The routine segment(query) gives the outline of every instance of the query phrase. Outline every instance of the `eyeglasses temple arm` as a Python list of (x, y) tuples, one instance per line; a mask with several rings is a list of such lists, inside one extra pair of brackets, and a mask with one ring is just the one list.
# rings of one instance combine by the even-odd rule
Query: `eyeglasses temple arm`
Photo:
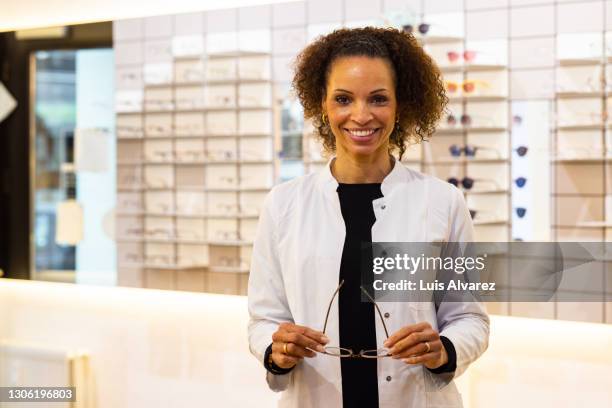
[(375, 307), (378, 313), (384, 329), (385, 330), (386, 338), (389, 338), (388, 330), (387, 329), (381, 312), (377, 304), (373, 298), (370, 295), (363, 287), (364, 286), (360, 286), (361, 289), (366, 296), (371, 300)]
[(325, 321), (323, 329), (323, 333), (325, 333), (329, 315), (333, 302), (337, 294), (344, 283), (344, 280), (341, 280), (339, 285), (336, 289), (330, 301), (327, 311), (325, 319)]

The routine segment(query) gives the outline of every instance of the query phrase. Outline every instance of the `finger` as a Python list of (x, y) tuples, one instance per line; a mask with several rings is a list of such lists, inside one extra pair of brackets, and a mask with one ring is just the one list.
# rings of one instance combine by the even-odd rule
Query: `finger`
[(307, 348), (321, 352), (325, 351), (324, 350), (324, 346), (319, 343), (311, 338), (297, 332), (276, 332), (273, 336), (273, 341), (281, 343), (292, 343), (304, 348)]
[(276, 365), (282, 368), (290, 368), (294, 366), (301, 360), (300, 358), (287, 355), (280, 353), (273, 353), (272, 355), (272, 359)]
[(411, 333), (425, 330), (431, 327), (429, 323), (425, 322), (410, 325), (402, 328), (390, 336), (384, 343), (384, 347), (390, 348), (394, 346), (397, 341), (410, 335)]
[(287, 352), (286, 354), (295, 357), (301, 357), (299, 358), (307, 357), (311, 358), (316, 356), (316, 353), (308, 349), (299, 346), (292, 343), (273, 343), (272, 348), (272, 352), (278, 353), (285, 354), (285, 348), (285, 344), (288, 344), (286, 348)]
[(440, 353), (439, 351), (437, 352), (432, 352), (424, 354), (417, 356), (409, 357), (402, 360), (403, 361), (408, 364), (419, 364), (424, 363), (431, 360), (431, 361), (435, 361), (439, 359), (440, 359)]
[(329, 340), (324, 333), (315, 330), (305, 326), (293, 325), (290, 331), (296, 332), (305, 336), (313, 340), (318, 343), (323, 345), (328, 344)]
[(427, 330), (420, 332), (414, 332), (410, 334), (406, 337), (400, 340), (389, 350), (392, 355), (400, 353), (411, 347), (415, 346), (420, 343), (429, 342), (434, 342), (439, 340), (439, 336), (438, 333), (432, 330)]
[(392, 357), (396, 359), (401, 359), (425, 354), (431, 352), (439, 352), (443, 346), (439, 340), (438, 342), (429, 342), (430, 348), (428, 349), (425, 343), (420, 343), (403, 351), (393, 355)]

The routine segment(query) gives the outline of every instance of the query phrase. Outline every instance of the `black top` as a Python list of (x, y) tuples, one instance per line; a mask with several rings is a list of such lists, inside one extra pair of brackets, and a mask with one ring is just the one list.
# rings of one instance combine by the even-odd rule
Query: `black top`
[[(344, 284), (338, 294), (339, 326), (339, 342), (341, 347), (351, 349), (356, 353), (362, 350), (377, 349), (375, 322), (377, 318), (373, 302), (361, 302), (361, 243), (372, 242), (371, 229), (375, 221), (372, 201), (383, 196), (380, 183), (366, 184), (340, 184), (337, 190), (346, 230), (346, 234), (341, 261), (339, 280), (344, 280)], [(357, 407), (370, 408), (378, 407), (377, 359), (341, 358), (343, 408)], [(434, 373), (454, 372), (456, 368), (456, 353), (451, 340), (440, 336), (448, 355), (448, 363), (434, 370), (428, 370)], [(285, 374), (292, 369), (281, 369), (274, 364), (268, 364), (268, 356), (271, 351), (271, 344), (266, 351), (264, 364), (269, 371), (275, 374)]]
[[(338, 294), (339, 324), (340, 347), (352, 349), (356, 353), (362, 350), (377, 349), (375, 322), (376, 312), (372, 302), (361, 302), (361, 243), (372, 241), (371, 229), (375, 221), (372, 201), (382, 196), (381, 183), (375, 184), (340, 184), (337, 190), (339, 197), (342, 214), (346, 228), (346, 236), (342, 255), (339, 278), (344, 284)], [(378, 407), (377, 359), (341, 358), (343, 407)]]

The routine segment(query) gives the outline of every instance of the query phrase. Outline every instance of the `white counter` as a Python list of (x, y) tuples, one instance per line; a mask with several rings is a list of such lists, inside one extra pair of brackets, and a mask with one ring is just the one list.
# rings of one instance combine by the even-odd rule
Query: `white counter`
[[(0, 339), (89, 351), (95, 382), (96, 408), (240, 407), (273, 407), (278, 395), (268, 391), (264, 378), (264, 370), (248, 351), (246, 328), (247, 320), (246, 297), (124, 288), (94, 287), (79, 285), (0, 279)], [(608, 325), (492, 316), (490, 348), (457, 382), (467, 407), (595, 407), (612, 406), (612, 326)]]

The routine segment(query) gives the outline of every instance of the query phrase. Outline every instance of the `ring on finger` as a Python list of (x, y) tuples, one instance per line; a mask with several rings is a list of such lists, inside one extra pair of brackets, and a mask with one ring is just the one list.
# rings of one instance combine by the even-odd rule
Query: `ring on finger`
[(431, 347), (429, 343), (430, 342), (425, 342), (424, 344), (426, 345), (427, 349), (425, 352), (425, 353), (429, 353), (431, 351)]
[(288, 355), (288, 343), (284, 343), (283, 348), (283, 353), (286, 355)]

